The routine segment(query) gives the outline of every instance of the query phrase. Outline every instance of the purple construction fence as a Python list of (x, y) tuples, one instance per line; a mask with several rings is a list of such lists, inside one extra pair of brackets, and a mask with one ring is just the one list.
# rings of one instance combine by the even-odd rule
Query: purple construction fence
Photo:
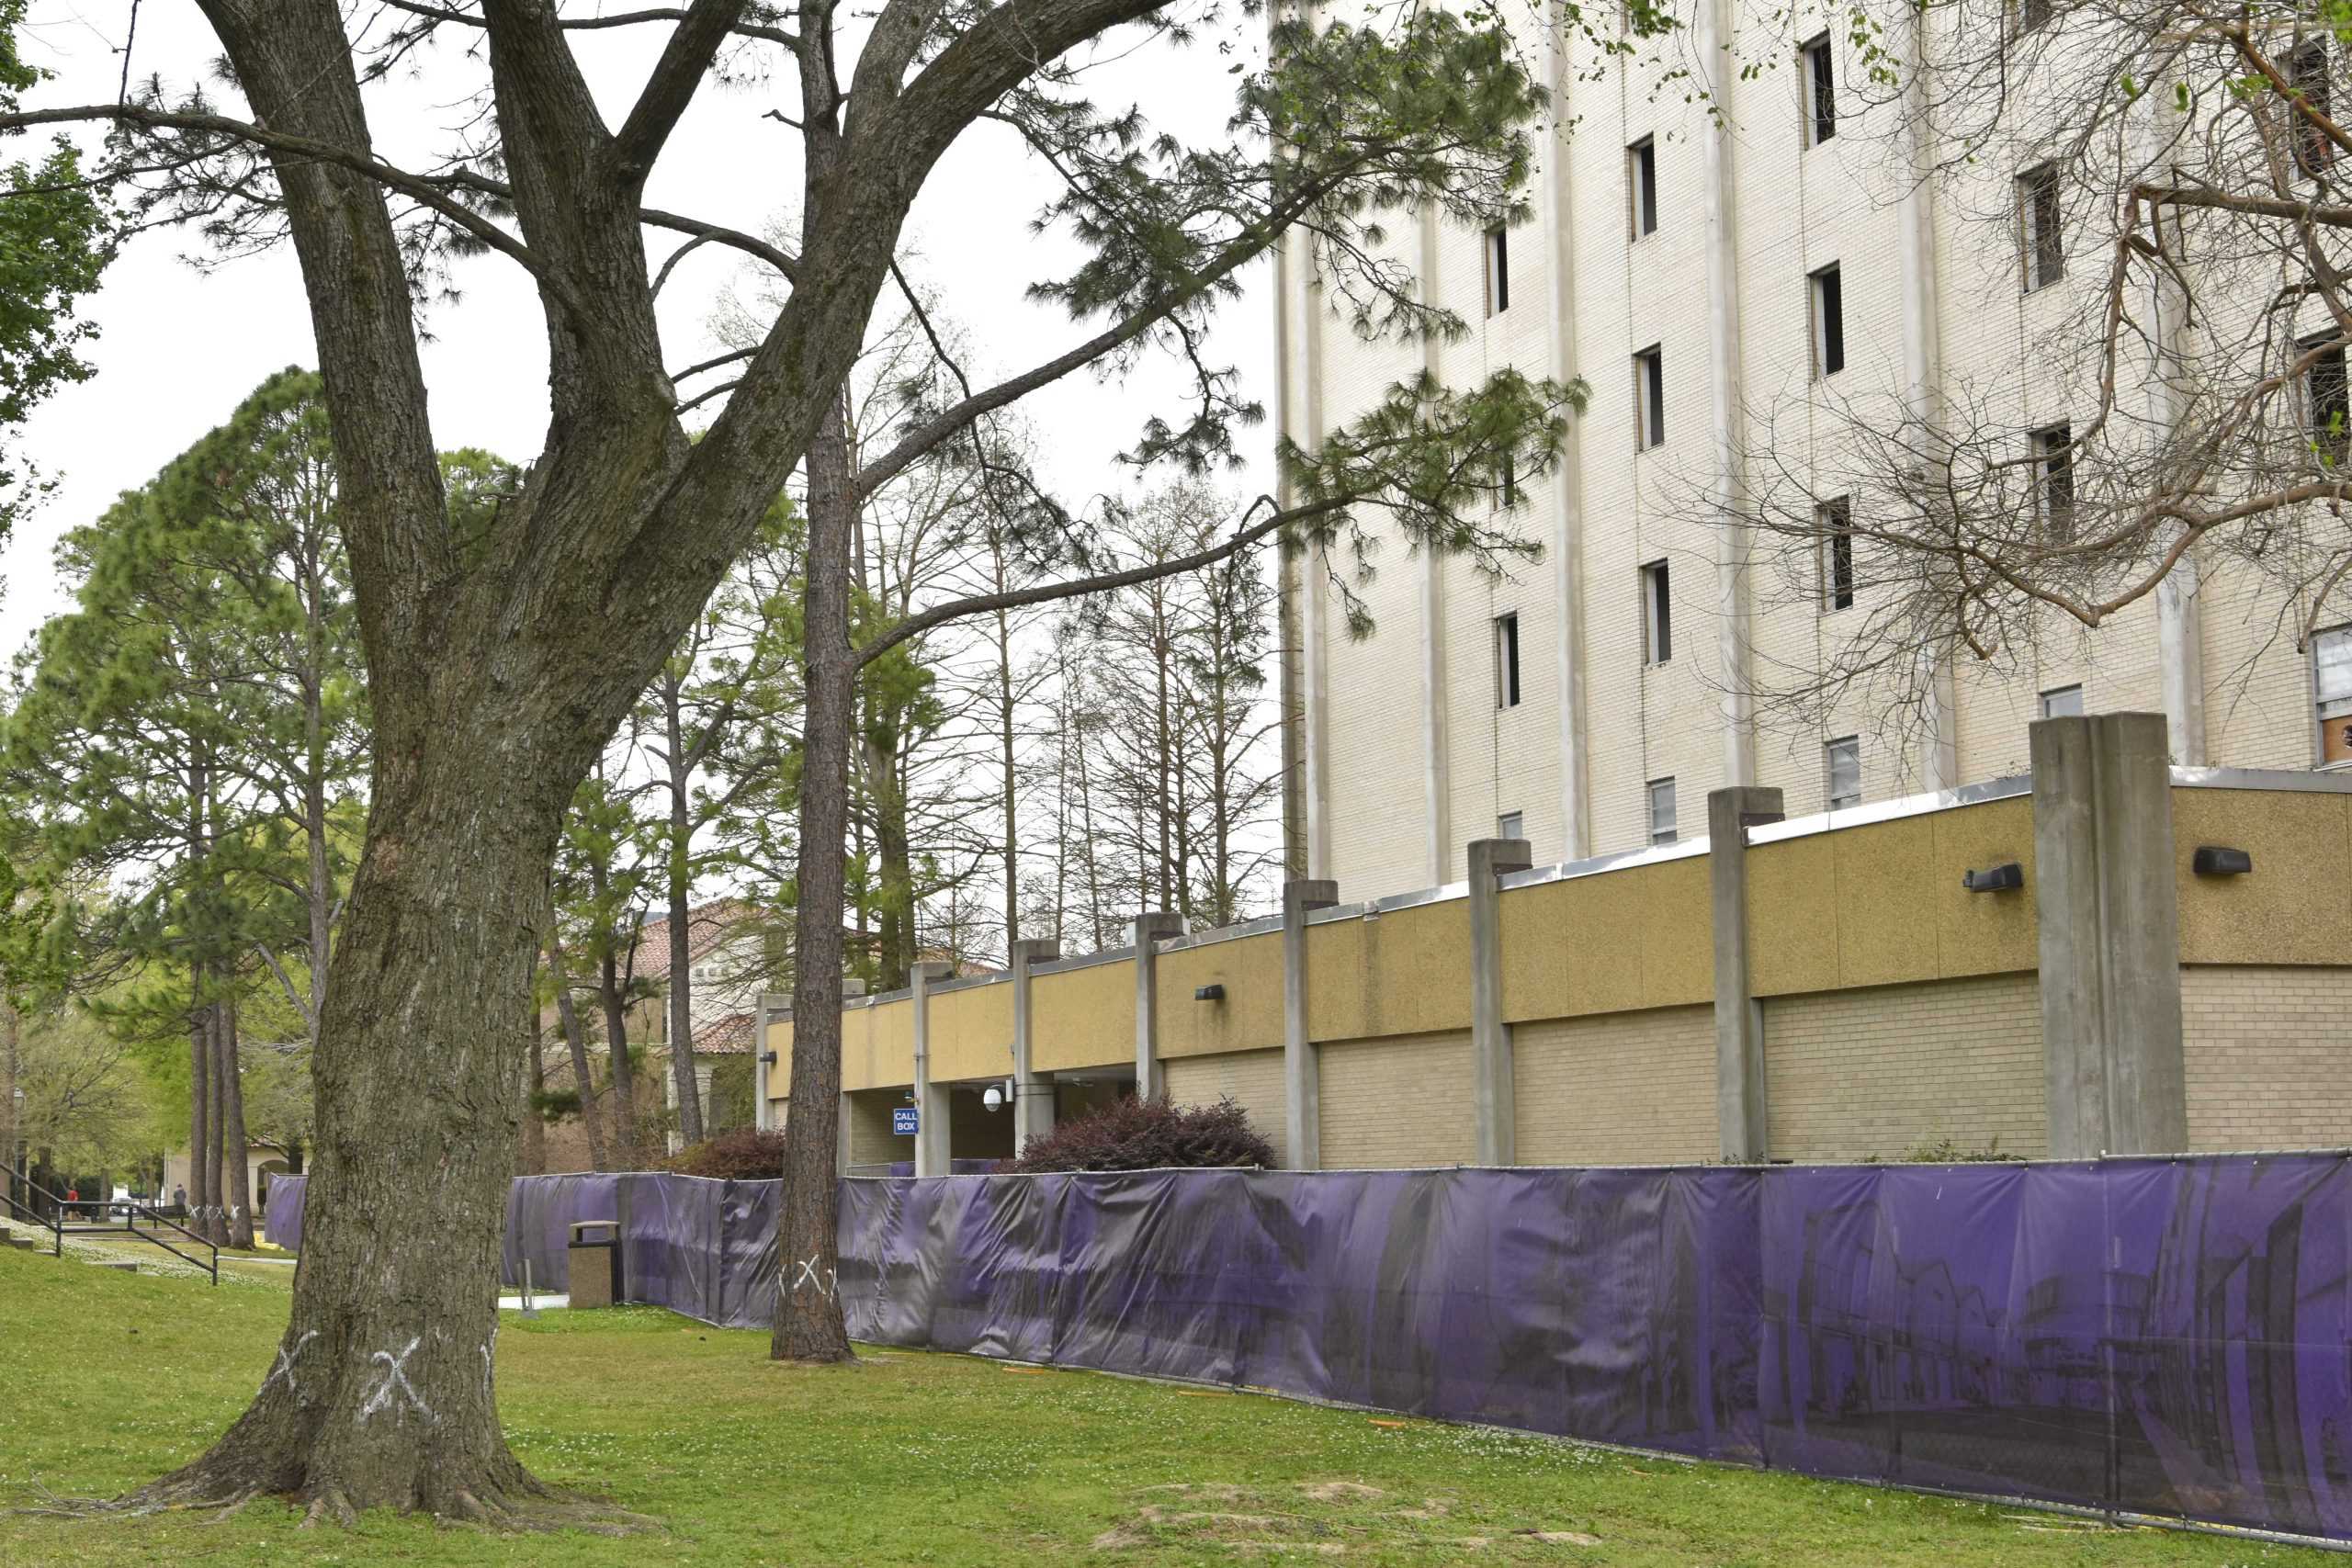
[[(1470, 1420), (1815, 1473), (2352, 1538), (2352, 1167), (2334, 1153), (2021, 1165), (1348, 1172), (1159, 1172), (845, 1182), (839, 1282), (852, 1333), (862, 1340), (1239, 1385), (1450, 1419)], [(658, 1176), (524, 1178), (510, 1202), (506, 1267), (559, 1282), (565, 1227), (578, 1217), (621, 1221), (627, 1294), (725, 1325), (764, 1325), (780, 1279), (772, 1240), (774, 1187)]]

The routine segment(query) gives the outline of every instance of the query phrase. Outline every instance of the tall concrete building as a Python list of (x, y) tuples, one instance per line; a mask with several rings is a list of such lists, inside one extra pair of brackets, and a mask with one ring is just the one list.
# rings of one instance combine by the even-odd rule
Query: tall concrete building
[[(1724, 1), (1698, 6), (1674, 44), (1607, 60), (1589, 39), (1523, 38), (1530, 68), (1549, 76), (1555, 120), (1538, 129), (1533, 221), (1491, 235), (1429, 218), (1396, 221), (1391, 242), (1432, 297), (1471, 324), (1460, 342), (1366, 344), (1335, 316), (1295, 244), (1279, 264), (1280, 419), (1304, 446), (1422, 367), (1461, 388), (1504, 366), (1590, 386), (1557, 474), (1526, 484), (1511, 511), (1544, 558), (1499, 574), (1391, 547), (1362, 592), (1376, 629), (1351, 637), (1319, 558), (1286, 573), (1294, 875), (1333, 880), (1351, 899), (1460, 881), (1469, 840), (1525, 838), (1538, 863), (1571, 861), (1704, 832), (1707, 793), (1732, 784), (1779, 788), (1792, 817), (2025, 773), (2030, 721), (2079, 712), (2137, 710), (2165, 715), (2176, 764), (2305, 770), (2332, 761), (2322, 720), (2352, 694), (2352, 632), (2297, 646), (2305, 614), (2249, 571), (2196, 558), (2093, 635), (2052, 624), (1992, 673), (1962, 658), (1917, 671), (1917, 703), (1897, 717), (1860, 692), (1798, 724), (1751, 694), (1806, 680), (1868, 617), (1872, 586), (1849, 551), (1767, 549), (1707, 513), (1707, 501), (1747, 494), (1763, 444), (1777, 469), (1802, 473), (1837, 437), (1832, 411), (1883, 395), (1930, 407), (1957, 386), (2013, 427), (2021, 454), (2087, 415), (2075, 383), (2047, 373), (2048, 343), (2105, 276), (2103, 256), (2072, 253), (2026, 170), (1973, 166), (1914, 179), (1938, 151), (1894, 104), (1865, 105), (1844, 12)], [(1715, 71), (1713, 113), (1666, 73), (1728, 60), (1758, 72)]]

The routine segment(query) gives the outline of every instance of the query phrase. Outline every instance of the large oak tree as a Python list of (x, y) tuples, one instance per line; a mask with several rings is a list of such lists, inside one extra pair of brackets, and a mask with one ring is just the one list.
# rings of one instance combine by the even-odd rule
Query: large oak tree
[[(1525, 127), (1541, 105), (1497, 22), (1423, 11), (1375, 29), (1278, 23), (1272, 73), (1244, 73), (1227, 141), (1192, 150), (1088, 105), (1061, 61), (1074, 47), (1132, 23), (1158, 48), (1196, 33), (1142, 0), (888, 0), (869, 11), (717, 0), (595, 17), (543, 0), (199, 0), (247, 112), (155, 85), (114, 102), (0, 112), (0, 129), (101, 120), (119, 130), (108, 168), (149, 218), (185, 216), (234, 243), (285, 233), (299, 254), (329, 409), (375, 728), (369, 816), (315, 1047), (316, 1143), (305, 1251), (280, 1354), (247, 1412), (205, 1456), (149, 1489), (141, 1502), (297, 1495), (322, 1518), (380, 1505), (507, 1523), (574, 1518), (509, 1453), (494, 1413), (494, 1283), (535, 953), (545, 924), (548, 866), (572, 793), (805, 458), (808, 526), (792, 1143), (780, 1241), (830, 1280), (845, 771), (856, 669), (926, 626), (1001, 601), (933, 605), (852, 647), (848, 543), (857, 497), (987, 413), (1073, 370), (1158, 343), (1200, 366), (1198, 406), (1146, 425), (1137, 456), (1197, 466), (1224, 460), (1246, 406), (1199, 356), (1204, 314), (1286, 230), (1331, 306), (1364, 333), (1460, 331), (1461, 322), (1420, 299), (1379, 231), (1384, 211), (1430, 203), (1480, 227), (1524, 217)], [(839, 435), (839, 394), (898, 256), (910, 208), (950, 146), (984, 121), (1012, 129), (1069, 184), (1057, 213), (1091, 249), (1079, 272), (1039, 286), (1099, 328), (1066, 353), (936, 409), (894, 449), (854, 469)], [(1278, 537), (1292, 547), (1356, 537), (1355, 512), (1379, 505), (1426, 547), (1509, 554), (1487, 508), (1514, 452), (1521, 478), (1551, 462), (1569, 391), (1504, 372), (1467, 393), (1410, 379), (1352, 424), (1284, 447), (1285, 500), (1251, 507), (1220, 552)], [(419, 281), (460, 254), (494, 254), (528, 272), (546, 320), (550, 424), (524, 485), (481, 528), (453, 529), (428, 422), (413, 302)], [(701, 85), (748, 50), (778, 61), (776, 115), (799, 140), (788, 249), (717, 222), (648, 207), (646, 186)], [(748, 252), (785, 279), (785, 295), (697, 441), (659, 336), (649, 232)], [(431, 166), (397, 167), (372, 139), (364, 85), (441, 29), (461, 30), (488, 67), (483, 115)], [(571, 46), (575, 28), (643, 28), (645, 74), (624, 113), (605, 115)], [(837, 1300), (804, 1290), (779, 1318), (778, 1353), (845, 1354)], [(1117, 583), (1080, 574), (1004, 596), (1023, 603)], [(1046, 536), (1069, 521), (1041, 508)]]

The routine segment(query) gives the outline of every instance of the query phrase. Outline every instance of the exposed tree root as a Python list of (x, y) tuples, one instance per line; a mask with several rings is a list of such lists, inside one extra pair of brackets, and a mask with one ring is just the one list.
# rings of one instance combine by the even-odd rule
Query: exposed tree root
[(303, 1531), (313, 1529), (323, 1520), (328, 1520), (346, 1529), (356, 1528), (358, 1521), (356, 1512), (339, 1490), (330, 1488), (316, 1495), (297, 1529)]

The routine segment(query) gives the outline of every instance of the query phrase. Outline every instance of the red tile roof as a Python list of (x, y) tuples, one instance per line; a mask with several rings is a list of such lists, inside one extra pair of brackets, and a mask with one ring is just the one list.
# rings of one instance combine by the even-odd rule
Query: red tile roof
[[(719, 946), (736, 926), (757, 917), (757, 908), (743, 899), (723, 899), (689, 909), (687, 954), (690, 964)], [(667, 917), (647, 922), (640, 930), (634, 958), (633, 976), (641, 980), (666, 980), (670, 972), (669, 920)]]
[(696, 1055), (748, 1054), (753, 1049), (755, 1040), (755, 1015), (749, 1012), (739, 1012), (715, 1020), (696, 1031), (694, 1039), (694, 1048)]

